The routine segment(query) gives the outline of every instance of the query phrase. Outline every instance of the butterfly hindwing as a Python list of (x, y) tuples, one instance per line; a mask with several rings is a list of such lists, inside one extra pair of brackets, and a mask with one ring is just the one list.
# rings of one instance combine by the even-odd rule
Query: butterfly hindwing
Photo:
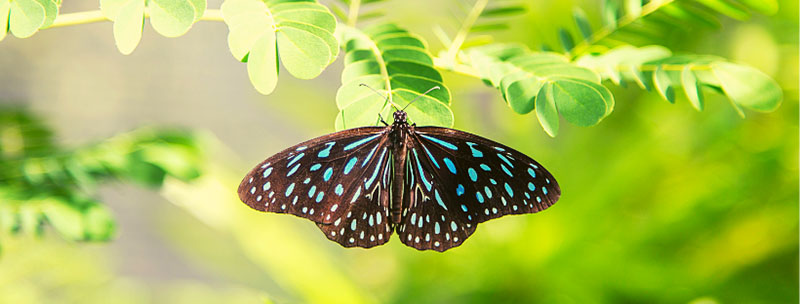
[[(407, 176), (407, 193), (422, 193), (417, 196), (425, 199), (409, 205), (408, 213), (439, 219), (443, 216), (447, 220), (437, 226), (419, 225), (418, 220), (408, 216), (402, 225), (407, 231), (398, 231), (402, 239), (407, 245), (420, 249), (446, 250), (447, 248), (435, 246), (437, 241), (443, 245), (457, 246), (474, 231), (476, 224), (495, 218), (510, 214), (534, 213), (546, 209), (557, 201), (560, 195), (560, 189), (552, 175), (531, 158), (506, 146), (472, 134), (451, 129), (435, 127), (418, 127), (412, 132), (408, 158), (408, 171), (414, 171), (413, 176)], [(450, 231), (450, 240), (445, 238), (446, 243), (438, 239), (425, 242), (428, 232), (434, 232), (431, 237), (438, 236), (436, 227), (440, 231)], [(421, 236), (420, 243), (416, 242), (416, 236)], [(455, 239), (452, 235), (459, 235), (459, 239)], [(410, 242), (407, 235), (413, 235)]]
[(392, 172), (392, 156), (390, 145), (386, 144), (376, 143), (374, 147), (370, 148), (370, 153), (375, 155), (370, 163), (365, 166), (369, 168), (361, 179), (357, 180), (349, 186), (342, 197), (341, 203), (346, 207), (346, 213), (338, 217), (331, 223), (318, 223), (317, 225), (329, 239), (338, 243), (345, 247), (359, 247), (368, 248), (386, 243), (392, 234), (393, 227), (390, 223), (388, 206), (391, 198), (390, 193)]
[(403, 211), (404, 221), (398, 225), (397, 232), (402, 242), (408, 246), (421, 250), (431, 250), (443, 251), (459, 245), (475, 231), (474, 223), (470, 223), (467, 215), (456, 211), (453, 203), (443, 191), (443, 186), (449, 184), (435, 170), (444, 165), (441, 160), (434, 163), (426, 148), (412, 141), (408, 150), (405, 179), (405, 198), (404, 205), (409, 207)]
[(376, 185), (374, 175), (386, 170), (385, 164), (391, 159), (387, 133), (389, 129), (378, 127), (365, 127), (343, 131), (312, 139), (287, 149), (265, 160), (246, 175), (239, 187), (238, 192), (241, 200), (254, 209), (267, 212), (287, 213), (306, 218), (324, 226), (351, 220), (350, 215), (360, 212), (387, 214), (387, 206), (378, 202), (378, 195), (365, 200), (364, 189), (366, 183), (371, 181), (371, 186)]

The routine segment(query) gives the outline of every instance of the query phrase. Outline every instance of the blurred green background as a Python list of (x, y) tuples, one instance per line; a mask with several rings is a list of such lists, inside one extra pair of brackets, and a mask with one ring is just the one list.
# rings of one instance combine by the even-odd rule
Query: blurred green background
[[(146, 126), (169, 126), (194, 130), (205, 157), (200, 178), (188, 183), (167, 175), (159, 191), (120, 181), (100, 185), (99, 200), (108, 204), (117, 222), (117, 237), (106, 243), (68, 242), (46, 226), (41, 235), (0, 235), (0, 303), (302, 303), (483, 303), (798, 303), (798, 51), (798, 2), (781, 0), (778, 14), (771, 16), (755, 15), (744, 23), (722, 17), (723, 28), (668, 31), (658, 43), (677, 51), (717, 55), (758, 68), (775, 79), (784, 90), (783, 105), (773, 113), (748, 112), (743, 120), (723, 97), (709, 94), (705, 112), (696, 112), (684, 98), (673, 105), (637, 88), (615, 88), (616, 111), (597, 126), (586, 128), (563, 124), (558, 138), (548, 138), (533, 115), (518, 115), (509, 110), (496, 91), (475, 79), (446, 72), (442, 73), (452, 93), (457, 128), (490, 138), (522, 151), (546, 166), (559, 181), (564, 195), (554, 207), (540, 214), (507, 217), (482, 224), (464, 245), (444, 253), (415, 251), (396, 240), (372, 249), (346, 249), (326, 239), (310, 221), (288, 216), (257, 213), (238, 201), (235, 191), (240, 178), (256, 163), (292, 144), (332, 132), (341, 60), (316, 79), (303, 82), (283, 73), (274, 95), (260, 96), (249, 83), (245, 67), (232, 58), (226, 46), (227, 27), (221, 22), (200, 22), (180, 38), (163, 38), (146, 25), (142, 42), (130, 57), (118, 54), (108, 22), (44, 30), (29, 39), (6, 38), (0, 46), (0, 103), (25, 108), (53, 130), (56, 144), (74, 148)], [(528, 4), (531, 11), (494, 38), (536, 45), (556, 42), (556, 26), (568, 24), (572, 6), (579, 5), (591, 13), (596, 1), (539, 1)], [(442, 48), (430, 33), (431, 22), (447, 12), (449, 2), (391, 1), (382, 5), (391, 11), (391, 19), (426, 37), (433, 54)], [(65, 1), (61, 13), (96, 9), (96, 1)], [(219, 8), (219, 1), (209, 1), (209, 8)]]

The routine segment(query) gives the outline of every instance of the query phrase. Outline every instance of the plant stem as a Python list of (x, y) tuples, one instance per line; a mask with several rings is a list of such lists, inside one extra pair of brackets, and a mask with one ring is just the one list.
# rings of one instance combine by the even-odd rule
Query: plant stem
[(450, 62), (450, 64), (455, 64), (456, 56), (469, 33), (470, 30), (488, 3), (488, 0), (476, 0), (476, 1), (471, 10), (466, 17), (462, 25), (447, 51), (445, 60)]
[(662, 7), (672, 3), (675, 0), (654, 0), (641, 7), (642, 8), (641, 14), (637, 15), (627, 14), (621, 17), (618, 21), (616, 26), (605, 26), (596, 31), (588, 38), (582, 41), (569, 51), (567, 55), (573, 58), (585, 51), (591, 46), (607, 37), (615, 32), (619, 29), (627, 25), (656, 11)]
[(360, 5), (360, 0), (351, 0), (350, 5), (348, 11), (347, 25), (353, 27), (355, 27), (358, 17)]
[[(104, 16), (100, 10), (93, 10), (91, 11), (79, 12), (73, 13), (61, 14), (57, 16), (53, 24), (49, 28), (61, 27), (107, 21), (111, 21)], [(208, 21), (223, 21), (221, 10), (217, 9), (208, 9), (199, 20)], [(144, 16), (148, 18), (148, 15)]]

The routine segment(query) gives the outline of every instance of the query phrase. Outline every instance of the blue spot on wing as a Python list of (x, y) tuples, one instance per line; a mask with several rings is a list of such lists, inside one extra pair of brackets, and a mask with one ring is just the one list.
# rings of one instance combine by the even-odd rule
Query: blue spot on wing
[(468, 173), (470, 177), (470, 179), (474, 182), (478, 181), (477, 180), (477, 172), (472, 168), (468, 168)]
[(343, 188), (342, 184), (338, 184), (335, 189), (335, 193), (340, 196), (341, 196), (343, 192)]
[(500, 153), (497, 154), (498, 158), (499, 158), (509, 166), (509, 167), (514, 168), (513, 164), (502, 154)]
[(430, 191), (432, 187), (431, 183), (427, 181), (427, 178), (426, 178), (417, 154), (416, 149), (412, 149), (417, 165), (420, 177), (424, 184), (427, 190)]
[(465, 191), (465, 187), (464, 189), (463, 185), (459, 184), (457, 187), (456, 191), (457, 195), (458, 196), (462, 196)]
[(349, 144), (346, 146), (344, 148), (345, 151), (350, 150), (359, 146), (366, 143), (367, 142), (376, 138), (382, 134), (377, 134), (375, 135), (369, 136), (365, 138), (359, 140)]
[(434, 191), (435, 197), (439, 205), (446, 210), (447, 210), (447, 208), (443, 202), (439, 194), (438, 190), (436, 190)]
[(332, 176), (333, 172), (333, 169), (330, 167), (326, 169), (324, 173), (324, 181), (329, 181)]
[(436, 159), (435, 158), (427, 148), (428, 147), (422, 146), (429, 158), (433, 163), (436, 167), (436, 168), (440, 168), (440, 167)]
[(458, 150), (457, 146), (453, 144), (440, 139), (432, 136), (421, 134), (419, 135), (431, 141), (451, 150)]
[(466, 144), (470, 147), (472, 154), (473, 157), (483, 157), (483, 153), (475, 148), (474, 146), (477, 146), (477, 144), (470, 142), (466, 142)]
[(344, 170), (344, 174), (349, 174), (351, 170), (352, 170), (358, 159), (357, 157), (352, 157), (347, 163)]
[(315, 164), (310, 167), (310, 171), (312, 171), (312, 172), (320, 169), (321, 168), (321, 164)]
[(329, 157), (331, 148), (335, 145), (336, 142), (328, 142), (330, 143), (326, 143), (326, 148), (325, 148), (318, 153), (318, 157), (323, 158)]
[(301, 159), (303, 156), (304, 158), (305, 153), (301, 153), (291, 158), (289, 162), (286, 167), (290, 167), (295, 163)]
[(447, 167), (450, 172), (454, 174), (457, 172), (454, 164), (449, 158), (445, 157), (444, 156), (443, 160)]

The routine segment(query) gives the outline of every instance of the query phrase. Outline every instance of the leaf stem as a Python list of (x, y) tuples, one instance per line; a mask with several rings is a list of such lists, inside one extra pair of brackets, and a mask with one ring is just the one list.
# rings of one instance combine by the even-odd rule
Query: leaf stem
[(488, 3), (488, 0), (477, 0), (463, 22), (461, 27), (452, 42), (446, 53), (445, 60), (454, 65), (457, 54), (469, 33), (470, 30), (485, 8)]
[[(89, 11), (61, 14), (57, 16), (53, 23), (49, 28), (62, 27), (76, 25), (93, 23), (97, 22), (110, 21), (107, 17), (104, 16), (100, 10)], [(199, 20), (208, 21), (224, 21), (222, 15), (221, 10), (217, 9), (207, 9)], [(149, 17), (146, 13), (145, 17)]]
[(351, 0), (350, 5), (348, 11), (347, 25), (353, 27), (355, 27), (358, 18), (360, 6), (360, 0)]
[(631, 14), (627, 14), (619, 18), (616, 26), (605, 26), (596, 31), (588, 38), (575, 45), (567, 54), (569, 57), (574, 57), (586, 51), (591, 46), (607, 37), (617, 31), (618, 29), (628, 25), (639, 19), (644, 17), (675, 1), (673, 0), (654, 0), (642, 6), (641, 14), (635, 15)]

